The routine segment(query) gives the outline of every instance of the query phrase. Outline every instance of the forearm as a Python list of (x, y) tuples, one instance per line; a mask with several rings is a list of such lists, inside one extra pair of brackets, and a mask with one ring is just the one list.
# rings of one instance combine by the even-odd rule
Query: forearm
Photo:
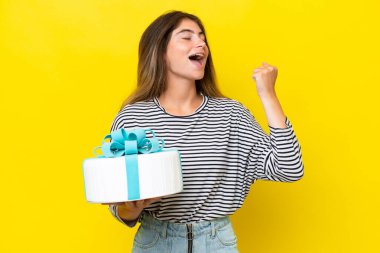
[(280, 103), (274, 91), (273, 93), (269, 93), (261, 95), (260, 94), (260, 98), (264, 108), (268, 124), (270, 126), (274, 128), (287, 128), (287, 126), (285, 123), (285, 119), (286, 117), (283, 111)]

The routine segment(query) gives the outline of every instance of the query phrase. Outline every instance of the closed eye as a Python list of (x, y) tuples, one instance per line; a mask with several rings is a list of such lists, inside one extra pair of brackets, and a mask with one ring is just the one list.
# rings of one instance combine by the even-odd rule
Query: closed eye
[[(190, 40), (193, 38), (189, 37), (186, 37), (181, 39)], [(205, 39), (201, 39), (204, 41), (205, 43)]]

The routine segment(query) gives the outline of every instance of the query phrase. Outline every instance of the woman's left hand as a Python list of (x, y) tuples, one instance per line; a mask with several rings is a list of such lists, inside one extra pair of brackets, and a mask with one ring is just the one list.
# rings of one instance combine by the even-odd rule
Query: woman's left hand
[(276, 67), (270, 65), (265, 62), (263, 62), (262, 66), (255, 68), (252, 76), (253, 80), (255, 80), (258, 94), (260, 97), (270, 95), (274, 95), (275, 93), (275, 83), (277, 76), (278, 71)]

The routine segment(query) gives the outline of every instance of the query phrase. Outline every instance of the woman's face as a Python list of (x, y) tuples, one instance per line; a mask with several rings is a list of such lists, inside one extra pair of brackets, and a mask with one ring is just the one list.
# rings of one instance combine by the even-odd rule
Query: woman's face
[(205, 42), (205, 36), (196, 22), (189, 19), (183, 19), (177, 28), (173, 30), (167, 49), (165, 57), (168, 70), (168, 75), (191, 80), (198, 80), (202, 79), (204, 75), (204, 71), (207, 59), (209, 53), (208, 48)]

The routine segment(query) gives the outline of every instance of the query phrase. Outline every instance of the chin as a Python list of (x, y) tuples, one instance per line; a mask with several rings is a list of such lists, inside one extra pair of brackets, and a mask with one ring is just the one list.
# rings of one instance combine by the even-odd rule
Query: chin
[(194, 76), (194, 80), (200, 80), (204, 78), (204, 72), (203, 74)]

